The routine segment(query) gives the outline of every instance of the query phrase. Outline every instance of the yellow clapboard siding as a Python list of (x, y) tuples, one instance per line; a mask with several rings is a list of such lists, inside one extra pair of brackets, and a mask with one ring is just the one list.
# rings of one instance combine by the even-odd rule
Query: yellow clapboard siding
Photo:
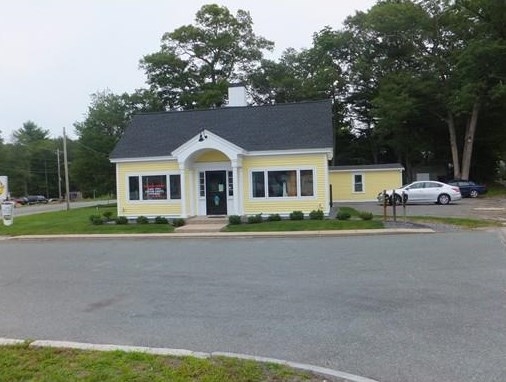
[(152, 204), (148, 202), (135, 204), (131, 203), (121, 208), (120, 215), (125, 216), (144, 216), (148, 217), (165, 216), (179, 216), (181, 213), (181, 204), (170, 201), (171, 202), (166, 201), (165, 203)]
[(140, 215), (152, 217), (159, 216), (179, 216), (181, 213), (181, 201), (177, 200), (153, 201), (139, 202), (141, 201), (128, 201), (128, 190), (127, 181), (129, 175), (158, 174), (179, 173), (179, 167), (176, 160), (170, 161), (165, 160), (163, 161), (154, 161), (138, 162), (116, 163), (117, 180), (118, 216), (140, 216)]
[(215, 150), (211, 151), (208, 151), (200, 155), (200, 156), (194, 161), (199, 163), (206, 162), (229, 162), (230, 160), (225, 154), (219, 151)]
[[(386, 189), (396, 188), (402, 186), (402, 172), (398, 169), (381, 169), (383, 170), (363, 171), (358, 170), (340, 171), (331, 171), (329, 174), (329, 182), (332, 186), (332, 197), (333, 201), (371, 201), (376, 200), (378, 193)], [(354, 192), (354, 174), (362, 174), (363, 180), (363, 192)]]
[[(296, 210), (303, 211), (306, 215), (313, 210), (321, 209), (327, 214), (329, 210), (329, 205), (327, 183), (328, 170), (326, 154), (311, 154), (297, 155), (277, 155), (248, 157), (243, 159), (243, 194), (242, 194), (244, 213), (248, 215), (260, 213), (265, 214), (288, 214)], [(311, 169), (314, 171), (313, 178), (315, 193), (314, 197), (272, 198), (252, 198), (251, 193), (251, 171), (276, 170), (290, 170), (294, 169)]]
[(135, 162), (121, 163), (117, 163), (117, 172), (125, 174), (131, 172), (137, 173), (148, 172), (154, 172), (159, 171), (162, 173), (171, 172), (175, 172), (179, 171), (178, 161), (176, 160), (169, 161), (165, 160), (163, 161), (157, 161)]

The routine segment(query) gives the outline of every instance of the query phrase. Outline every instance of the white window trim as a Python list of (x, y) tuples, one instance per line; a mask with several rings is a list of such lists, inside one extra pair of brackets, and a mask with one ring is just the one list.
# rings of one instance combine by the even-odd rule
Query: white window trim
[[(365, 192), (365, 177), (363, 173), (361, 172), (355, 172), (353, 173), (352, 174), (352, 193), (357, 194), (364, 194)], [(360, 175), (361, 177), (362, 191), (356, 191), (355, 185), (356, 187), (355, 178), (356, 175)]]
[[(181, 203), (183, 199), (183, 195), (178, 199), (170, 199), (171, 192), (170, 187), (170, 175), (182, 175), (177, 171), (163, 172), (153, 171), (138, 173), (138, 172), (125, 174), (125, 183), (126, 195), (125, 202), (131, 204), (158, 204), (162, 203), (164, 204), (169, 203), (176, 204)], [(142, 199), (143, 195), (142, 188), (142, 176), (166, 176), (167, 188), (168, 190), (166, 199), (152, 199), (146, 200)], [(139, 196), (140, 200), (130, 200), (130, 187), (129, 178), (131, 177), (137, 177), (139, 180)]]
[[(287, 202), (295, 200), (313, 200), (317, 199), (316, 194), (316, 181), (317, 173), (315, 167), (299, 167), (281, 166), (276, 167), (269, 167), (268, 169), (262, 168), (253, 168), (249, 169), (249, 189), (248, 191), (250, 200), (253, 201), (287, 201)], [(297, 180), (297, 196), (268, 197), (268, 177), (267, 173), (270, 171), (295, 171)], [(301, 196), (300, 172), (305, 170), (311, 170), (313, 175), (313, 196)], [(264, 172), (264, 184), (266, 185), (265, 196), (263, 197), (253, 197), (253, 190), (252, 173), (255, 172)]]

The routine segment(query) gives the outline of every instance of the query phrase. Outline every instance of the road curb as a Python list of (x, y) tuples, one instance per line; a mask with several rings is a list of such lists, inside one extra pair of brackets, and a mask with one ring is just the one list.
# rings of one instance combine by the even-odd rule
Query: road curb
[(201, 233), (163, 233), (141, 234), (78, 234), (56, 235), (24, 235), (8, 237), (4, 236), (2, 240), (42, 240), (65, 239), (115, 239), (119, 238), (126, 239), (158, 238), (163, 239), (216, 238), (271, 238), (294, 237), (331, 237), (364, 236), (394, 235), (405, 234), (422, 234), (435, 233), (434, 229), (426, 228), (400, 228), (390, 229), (347, 230), (302, 231), (260, 232), (223, 232)]
[[(272, 363), (286, 366), (297, 369), (315, 373), (325, 376), (329, 376), (341, 378), (348, 382), (379, 382), (375, 380), (336, 370), (313, 365), (293, 362), (272, 358), (235, 353), (225, 352), (199, 352), (183, 349), (159, 348), (154, 347), (132, 346), (105, 344), (96, 344), (65, 341), (36, 340), (29, 342), (29, 347), (43, 347), (101, 351), (114, 351), (137, 352), (156, 355), (179, 356), (179, 357), (188, 356), (200, 358), (225, 357), (265, 363)], [(18, 339), (0, 338), (0, 346), (7, 346), (26, 344), (28, 341)]]

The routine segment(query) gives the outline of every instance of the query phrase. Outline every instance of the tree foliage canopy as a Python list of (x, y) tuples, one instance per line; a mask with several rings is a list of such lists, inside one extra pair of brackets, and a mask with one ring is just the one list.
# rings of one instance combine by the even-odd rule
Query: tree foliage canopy
[(185, 25), (163, 35), (160, 51), (145, 56), (141, 61), (141, 68), (145, 71), (148, 83), (160, 96), (168, 109), (188, 109), (202, 107), (218, 107), (224, 104), (228, 85), (230, 82), (243, 80), (249, 72), (259, 64), (265, 50), (272, 50), (274, 43), (258, 36), (253, 31), (253, 22), (249, 13), (240, 9), (235, 16), (225, 7), (221, 7), (215, 4), (204, 5), (197, 13), (194, 25)]

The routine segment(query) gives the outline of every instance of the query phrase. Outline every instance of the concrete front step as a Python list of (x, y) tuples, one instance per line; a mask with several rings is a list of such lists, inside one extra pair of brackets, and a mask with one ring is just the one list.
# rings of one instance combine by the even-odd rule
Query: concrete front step
[(224, 216), (196, 216), (186, 219), (186, 222), (185, 220), (186, 225), (192, 225), (196, 224), (201, 225), (208, 224), (212, 225), (216, 224), (220, 224), (224, 225), (228, 224), (228, 217)]
[(182, 233), (199, 233), (214, 232), (218, 232), (226, 226), (226, 224), (213, 224), (207, 223), (203, 224), (199, 224), (191, 223), (193, 224), (188, 224), (177, 228), (176, 227), (175, 232)]

